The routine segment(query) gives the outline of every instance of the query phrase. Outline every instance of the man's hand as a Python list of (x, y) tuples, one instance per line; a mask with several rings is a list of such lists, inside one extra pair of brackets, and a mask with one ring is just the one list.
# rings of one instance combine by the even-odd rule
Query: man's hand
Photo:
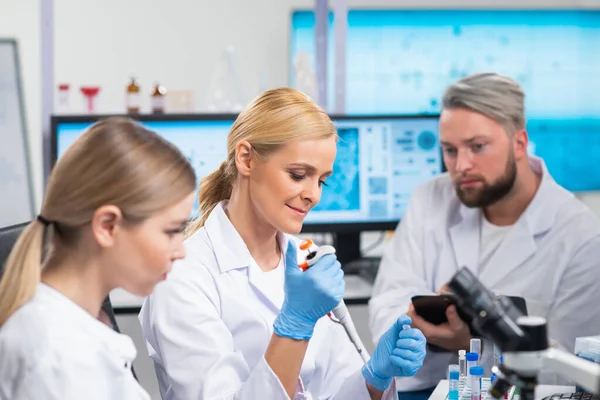
[(446, 309), (446, 315), (449, 322), (438, 325), (431, 324), (416, 314), (413, 306), (411, 302), (407, 315), (412, 319), (412, 327), (420, 329), (429, 344), (435, 345), (450, 351), (457, 351), (463, 349), (468, 351), (470, 347), (470, 341), (471, 337), (468, 325), (461, 320), (456, 310), (456, 307), (452, 305)]
[(435, 293), (438, 294), (444, 294), (453, 293), (453, 292), (448, 285), (448, 283), (446, 283)]

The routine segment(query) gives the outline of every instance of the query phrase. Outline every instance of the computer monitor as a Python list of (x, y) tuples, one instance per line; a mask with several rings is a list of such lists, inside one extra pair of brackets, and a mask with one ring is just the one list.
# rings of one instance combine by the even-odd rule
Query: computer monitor
[[(441, 152), (439, 148), (438, 115), (416, 115), (412, 116), (331, 116), (340, 137), (332, 175), (323, 188), (321, 200), (306, 217), (302, 232), (335, 232), (339, 255), (347, 260), (356, 258), (360, 243), (360, 232), (368, 230), (385, 230), (394, 229), (404, 214), (410, 197), (416, 186), (443, 171)], [(235, 114), (217, 115), (200, 114), (188, 115), (167, 115), (144, 115), (135, 117), (144, 126), (155, 131), (180, 148), (193, 164), (199, 180), (216, 169), (226, 157), (227, 135), (236, 118)], [(59, 116), (52, 119), (53, 162), (57, 160), (83, 131), (103, 116), (83, 116), (77, 117)]]
[[(227, 135), (237, 116), (236, 114), (228, 114), (186, 115), (142, 115), (133, 117), (145, 127), (158, 133), (179, 148), (186, 155), (193, 166), (199, 180), (213, 171), (227, 158)], [(52, 165), (66, 150), (86, 129), (99, 120), (108, 117), (108, 114), (103, 116), (58, 116), (52, 118)], [(197, 201), (193, 212), (197, 210)]]

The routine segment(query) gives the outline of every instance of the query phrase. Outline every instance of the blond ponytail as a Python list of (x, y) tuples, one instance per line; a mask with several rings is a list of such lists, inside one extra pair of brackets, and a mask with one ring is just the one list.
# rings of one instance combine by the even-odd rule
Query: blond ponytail
[(0, 281), (0, 328), (17, 309), (32, 298), (36, 291), (37, 286), (40, 281), (41, 273), (41, 264), (44, 230), (44, 225), (37, 221), (32, 221), (25, 229), (18, 239), (9, 255), (2, 278)]
[(221, 164), (219, 168), (214, 171), (201, 180), (198, 191), (199, 211), (197, 217), (193, 223), (191, 223), (186, 231), (186, 237), (190, 236), (199, 229), (204, 226), (207, 218), (220, 201), (225, 200), (230, 198), (232, 190), (232, 186), (236, 171), (231, 171), (234, 169), (227, 160)]

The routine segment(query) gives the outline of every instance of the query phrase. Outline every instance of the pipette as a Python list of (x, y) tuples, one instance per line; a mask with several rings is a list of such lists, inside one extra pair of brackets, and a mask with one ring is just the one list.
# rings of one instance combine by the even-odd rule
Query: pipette
[[(346, 306), (342, 299), (340, 302), (332, 311), (335, 318), (331, 318), (331, 312), (329, 315), (332, 321), (342, 325), (349, 339), (352, 343), (362, 359), (368, 371), (372, 374), (368, 364), (370, 357), (360, 338)], [(319, 247), (315, 246), (311, 240), (307, 240), (301, 243), (300, 248), (302, 250), (309, 250), (309, 252), (304, 263), (300, 264), (300, 268), (305, 271), (317, 262), (322, 257), (328, 254), (335, 254), (335, 248), (331, 246), (327, 245)], [(309, 249), (313, 246), (313, 250)]]

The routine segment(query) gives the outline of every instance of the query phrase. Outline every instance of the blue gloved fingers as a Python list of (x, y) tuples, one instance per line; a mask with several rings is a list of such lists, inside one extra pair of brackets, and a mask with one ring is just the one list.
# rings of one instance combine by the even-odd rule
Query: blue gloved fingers
[(298, 255), (295, 242), (289, 241), (285, 257), (285, 282), (284, 286), (285, 296), (281, 310), (273, 325), (275, 333), (283, 337), (288, 337), (296, 339), (309, 339), (312, 335), (316, 322), (334, 308), (343, 297), (344, 286), (343, 273), (335, 255), (326, 255), (304, 273), (298, 266)]
[(392, 355), (390, 358), (392, 364), (401, 370), (401, 375), (395, 375), (398, 376), (414, 376), (422, 366), (422, 362), (412, 361), (408, 361), (402, 358)]
[(345, 281), (343, 278), (343, 273), (342, 273), (340, 278), (339, 279), (335, 293), (335, 298), (337, 302), (336, 305), (343, 300), (343, 298), (345, 291)]
[(425, 343), (419, 339), (409, 338), (402, 338), (404, 339), (399, 339), (396, 343), (395, 348), (398, 349), (402, 349), (409, 350), (413, 352), (421, 352), (423, 351), (425, 347), (424, 345)]
[(398, 337), (400, 339), (407, 339), (409, 338), (417, 340), (421, 340), (425, 341), (425, 338), (423, 334), (419, 329), (413, 328), (409, 328), (403, 330), (399, 332)]
[(307, 270), (305, 273), (312, 275), (319, 275), (325, 273), (334, 273), (336, 270), (341, 269), (341, 265), (334, 254), (328, 254), (324, 256)]
[(334, 284), (342, 280), (343, 280), (343, 272), (341, 268), (341, 265), (333, 255), (326, 255), (320, 260), (306, 271), (307, 276), (315, 279), (325, 287), (329, 284)]
[(414, 351), (413, 349), (397, 348), (396, 348), (392, 351), (391, 356), (399, 358), (404, 360), (408, 362), (409, 361), (417, 361), (422, 358), (424, 358), (424, 353), (426, 352), (420, 351)]
[(296, 246), (294, 242), (289, 240), (287, 250), (286, 248), (285, 262), (286, 270), (288, 266), (294, 266), (298, 267), (297, 252)]
[(406, 315), (402, 314), (396, 321), (396, 327), (397, 327), (401, 330), (402, 330), (404, 325), (411, 325), (412, 323), (412, 319)]
[(308, 277), (315, 280), (320, 287), (325, 288), (335, 284), (341, 280), (343, 280), (343, 272), (341, 269), (341, 265), (333, 255), (326, 255), (314, 265), (310, 267), (307, 271), (303, 272)]
[(342, 269), (335, 271), (333, 275), (328, 277), (324, 276), (324, 283), (323, 281), (324, 288), (323, 290), (327, 292), (333, 298), (335, 303), (332, 309), (343, 299), (345, 288), (345, 282), (343, 278), (344, 275)]
[(334, 282), (345, 282), (344, 279), (344, 273), (341, 269), (337, 271), (336, 272), (333, 278)]

